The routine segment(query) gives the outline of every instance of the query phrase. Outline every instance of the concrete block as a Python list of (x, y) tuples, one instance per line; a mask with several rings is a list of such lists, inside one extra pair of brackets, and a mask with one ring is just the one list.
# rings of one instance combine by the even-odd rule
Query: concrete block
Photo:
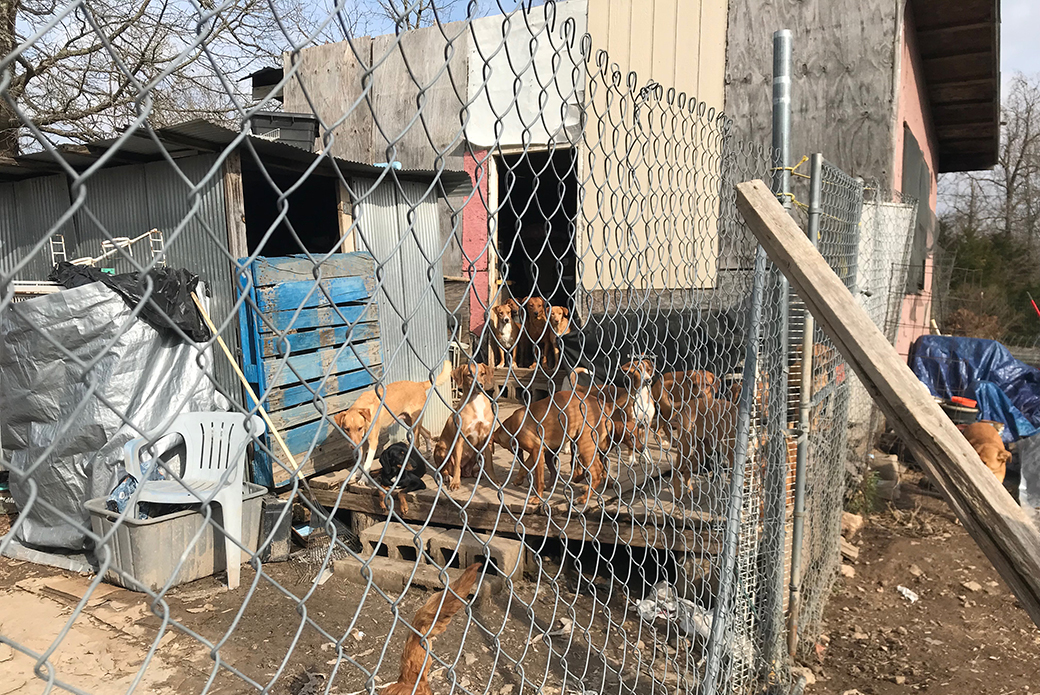
[(436, 564), (455, 568), (463, 568), (475, 562), (490, 561), (500, 575), (509, 576), (516, 580), (522, 579), (526, 560), (524, 544), (520, 541), (474, 532), (469, 530), (428, 528), (423, 537), (428, 543), (428, 552)]
[[(333, 565), (334, 578), (364, 587), (368, 584), (367, 574), (371, 573), (372, 583), (392, 598), (413, 590), (439, 591), (445, 588), (439, 570), (436, 566), (383, 557), (374, 557), (367, 561), (351, 557), (335, 561)], [(500, 577), (493, 577), (489, 575), (484, 579), (474, 605), (485, 605), (490, 599), (504, 590), (504, 580)], [(449, 581), (454, 581), (464, 570), (450, 567), (447, 571)], [(367, 565), (367, 570), (363, 572), (363, 565)]]
[(427, 543), (421, 535), (418, 539), (414, 532), (401, 524), (387, 521), (364, 529), (359, 535), (363, 548), (362, 554), (366, 557), (387, 557), (391, 559), (415, 562), (427, 548)]

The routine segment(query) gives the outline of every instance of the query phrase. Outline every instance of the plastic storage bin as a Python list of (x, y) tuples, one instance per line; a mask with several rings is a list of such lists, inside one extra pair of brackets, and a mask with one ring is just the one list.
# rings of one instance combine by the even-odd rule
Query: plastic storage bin
[[(206, 524), (202, 511), (187, 510), (152, 519), (141, 520), (125, 519), (107, 545), (113, 554), (112, 567), (106, 574), (107, 581), (135, 591), (159, 590), (177, 573), (170, 585), (174, 586), (196, 580), (226, 570), (223, 537), (212, 524)], [(244, 483), (242, 518), (243, 545), (252, 553), (257, 549), (265, 488), (254, 483)], [(94, 498), (84, 504), (90, 515), (93, 532), (99, 536), (110, 532), (120, 515), (105, 508), (105, 498)], [(201, 529), (201, 536), (182, 561), (181, 557)], [(111, 569), (121, 570), (137, 581), (120, 575)], [(243, 554), (243, 560), (250, 558)]]

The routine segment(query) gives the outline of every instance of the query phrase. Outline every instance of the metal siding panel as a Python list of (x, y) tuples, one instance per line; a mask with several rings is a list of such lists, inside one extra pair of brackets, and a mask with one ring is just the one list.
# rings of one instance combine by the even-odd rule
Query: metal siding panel
[(421, 365), (406, 344), (404, 328), (405, 301), (403, 271), (398, 245), (401, 235), (396, 211), (397, 199), (395, 185), (385, 183), (376, 187), (374, 180), (357, 180), (355, 190), (364, 191), (364, 196), (357, 205), (357, 235), (358, 249), (372, 254), (376, 261), (377, 275), (376, 295), (382, 340), (385, 382), (415, 379)]
[[(428, 379), (428, 370), (439, 375), (443, 362), (449, 359), (448, 346), (447, 312), (445, 307), (443, 273), (441, 258), (442, 246), (436, 195), (420, 184), (404, 183), (399, 191), (397, 209), (400, 228), (406, 236), (400, 253), (404, 271), (404, 294), (409, 304), (408, 339), (422, 365), (416, 379)], [(424, 423), (431, 432), (440, 431), (449, 415), (448, 403), (434, 396), (428, 404)], [(410, 226), (408, 220), (409, 212), (412, 218)]]
[[(86, 192), (84, 206), (75, 214), (78, 243), (73, 248), (67, 245), (70, 259), (80, 257), (97, 257), (102, 253), (101, 242), (116, 237), (135, 237), (149, 230), (147, 210), (147, 190), (143, 164), (102, 169), (92, 174), (83, 185)], [(132, 272), (140, 269), (150, 258), (147, 245), (140, 245), (118, 252), (103, 266), (114, 268), (117, 273)]]
[[(172, 267), (182, 267), (199, 275), (207, 284), (212, 294), (209, 311), (218, 327), (227, 321), (220, 334), (229, 346), (239, 346), (239, 327), (231, 311), (237, 294), (233, 286), (228, 249), (223, 183), (220, 175), (212, 177), (202, 189), (197, 209), (191, 198), (191, 186), (200, 182), (216, 161), (216, 155), (201, 155), (176, 160), (178, 168), (191, 181), (190, 185), (165, 161), (103, 169), (92, 175), (85, 185), (87, 190), (86, 205), (97, 224), (83, 211), (77, 213), (78, 244), (74, 250), (69, 244), (69, 258), (101, 254), (101, 242), (112, 237), (135, 237), (154, 228), (164, 232), (167, 264)], [(151, 260), (148, 242), (142, 241), (130, 249), (133, 262), (120, 253), (111, 265), (118, 272), (137, 272)], [(228, 362), (222, 355), (213, 354), (214, 370), (219, 385), (240, 400), (240, 386)]]
[[(432, 194), (423, 199), (426, 185), (404, 183), (400, 189), (396, 183), (386, 182), (373, 189), (374, 180), (357, 180), (355, 189), (367, 192), (357, 205), (358, 242), (360, 250), (371, 252), (382, 269), (382, 281), (376, 292), (382, 341), (385, 381), (390, 382), (401, 380), (427, 380), (431, 369), (437, 374), (448, 355), (448, 341), (441, 256), (441, 241), (436, 196)], [(448, 416), (448, 406), (435, 396), (430, 402), (424, 420), (425, 426), (433, 432), (440, 429)], [(414, 212), (409, 223), (409, 212)]]
[[(202, 181), (217, 161), (216, 155), (201, 155), (176, 160), (181, 175), (165, 161), (151, 163), (144, 166), (147, 206), (147, 229), (157, 228), (165, 234), (167, 264), (172, 267), (183, 267), (199, 275), (210, 289), (211, 295), (209, 312), (227, 346), (240, 345), (237, 314), (233, 309), (237, 294), (233, 281), (232, 260), (229, 252), (223, 182), (220, 169), (209, 179), (199, 192), (197, 207), (191, 196), (191, 187)], [(220, 350), (213, 350), (215, 372), (219, 385), (239, 398), (241, 387), (230, 365)], [(181, 173), (191, 181), (190, 185), (182, 178)]]
[[(70, 259), (74, 257), (76, 238), (73, 225), (70, 220), (59, 228), (55, 227), (59, 219), (71, 207), (66, 178), (62, 175), (57, 175), (30, 179), (15, 183), (0, 184), (0, 274), (5, 276), (32, 251), (33, 247), (42, 238), (58, 233), (64, 234)], [(45, 280), (52, 269), (50, 245), (46, 243), (12, 279), (25, 280)]]

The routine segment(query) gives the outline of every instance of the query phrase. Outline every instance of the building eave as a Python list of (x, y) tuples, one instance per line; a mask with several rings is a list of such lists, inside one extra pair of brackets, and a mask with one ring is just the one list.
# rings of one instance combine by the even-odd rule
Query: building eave
[(938, 173), (967, 171), (990, 168), (997, 163), (1000, 133), (1000, 54), (999, 37), (1000, 21), (999, 0), (911, 0), (917, 38), (938, 148)]

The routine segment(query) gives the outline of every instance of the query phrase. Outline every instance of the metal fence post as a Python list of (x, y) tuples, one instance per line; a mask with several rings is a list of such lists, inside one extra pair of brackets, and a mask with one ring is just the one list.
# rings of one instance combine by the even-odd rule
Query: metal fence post
[[(756, 600), (758, 614), (757, 629), (765, 652), (763, 656), (774, 674), (785, 671), (783, 599), (785, 587), (784, 572), (784, 537), (786, 530), (787, 431), (790, 420), (788, 412), (789, 334), (789, 285), (786, 277), (770, 264), (767, 283), (769, 294), (763, 328), (763, 379), (768, 381), (768, 402), (763, 404), (766, 432), (764, 449), (765, 471), (762, 490), (764, 523), (761, 551), (758, 563), (760, 586)], [(792, 31), (780, 30), (773, 34), (773, 85), (772, 144), (774, 159), (773, 190), (786, 208), (791, 209), (791, 83)]]
[(734, 461), (727, 499), (727, 513), (720, 572), (721, 579), (712, 617), (711, 631), (708, 642), (703, 693), (713, 695), (717, 692), (717, 682), (726, 643), (735, 575), (736, 558), (743, 506), (745, 471), (748, 455), (752, 413), (756, 392), (756, 376), (758, 372), (758, 349), (763, 309), (763, 293), (767, 269), (767, 255), (760, 245), (756, 254), (750, 302), (748, 325), (737, 420), (737, 434), (734, 452)]
[[(810, 312), (805, 311), (804, 320), (799, 391), (799, 413), (791, 557), (788, 636), (788, 652), (792, 657), (796, 656), (798, 636), (798, 616), (800, 608), (801, 559), (804, 530), (806, 466), (808, 453), (811, 397), (814, 319)], [(810, 195), (807, 234), (814, 247), (818, 245), (822, 190), (822, 154), (816, 153), (811, 156), (810, 169)]]

